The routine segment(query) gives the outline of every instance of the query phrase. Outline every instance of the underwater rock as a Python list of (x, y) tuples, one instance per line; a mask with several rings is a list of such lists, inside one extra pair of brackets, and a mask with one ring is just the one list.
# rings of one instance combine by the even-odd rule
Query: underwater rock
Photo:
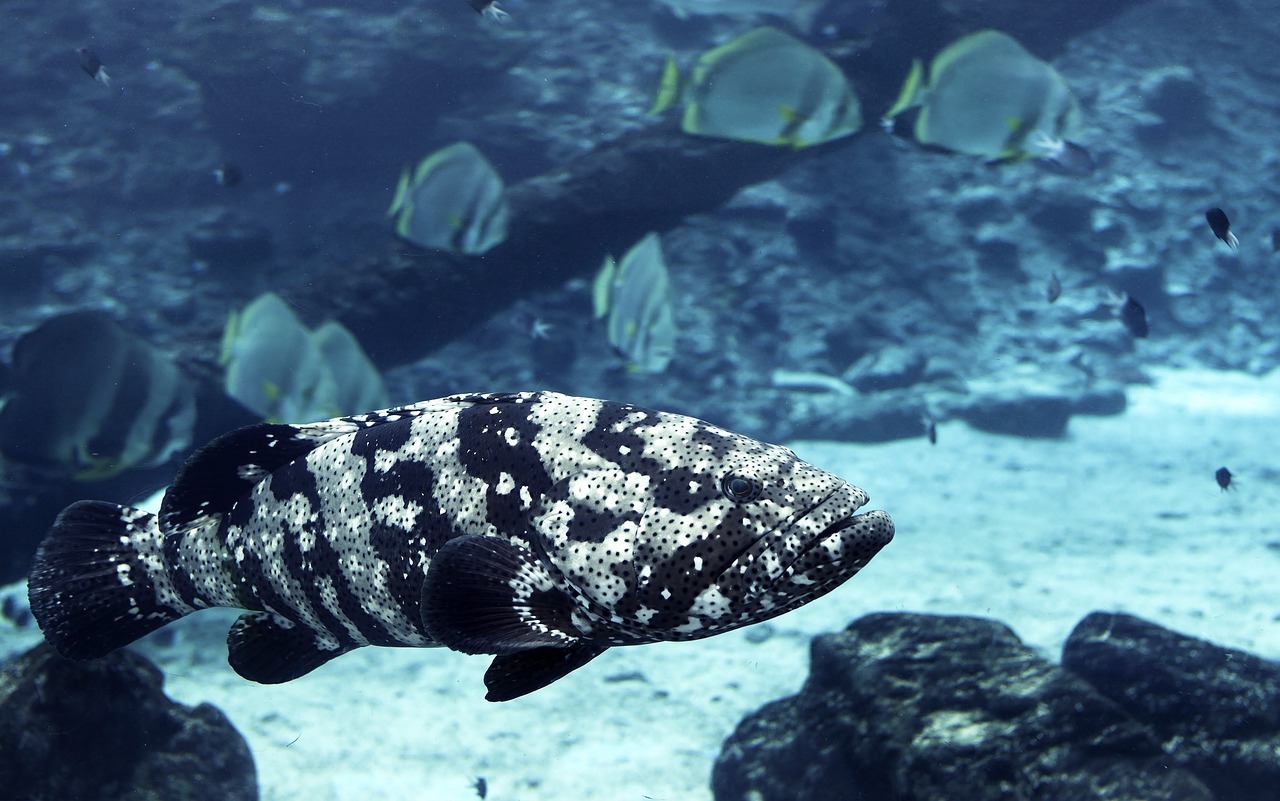
[(842, 378), (861, 392), (875, 392), (910, 387), (923, 379), (927, 360), (925, 356), (915, 349), (904, 346), (889, 346), (867, 355), (846, 370)]
[(1117, 415), (1123, 413), (1127, 407), (1127, 396), (1123, 385), (1117, 382), (1100, 381), (1081, 392), (1074, 401), (1073, 410), (1075, 414), (1100, 416)]
[(81, 235), (74, 235), (55, 241), (35, 241), (30, 234), (22, 233), (9, 236), (0, 236), (0, 279), (6, 290), (0, 294), (0, 305), (17, 307), (38, 297), (37, 292), (51, 283), (51, 277), (70, 265), (78, 265), (98, 248), (97, 243)]
[(123, 650), (89, 663), (64, 659), (43, 643), (0, 667), (0, 783), (5, 797), (36, 801), (143, 801), (148, 798), (173, 801), (253, 801), (258, 798), (255, 766), (247, 743), (219, 709), (207, 703), (192, 708), (171, 701), (162, 693), (163, 673), (141, 655)]
[(1216, 799), (1258, 799), (1272, 797), (1280, 783), (1280, 663), (1168, 630), (1131, 615), (1095, 612), (1082, 619), (1065, 641), (1062, 665), (1081, 677), (1139, 721), (1150, 727), (1169, 752), (1165, 760), (1173, 767), (1189, 770), (1211, 788)]
[[(778, 432), (781, 439), (828, 439), (846, 442), (883, 442), (918, 436), (922, 433), (921, 419), (926, 410), (921, 401), (908, 390), (878, 392), (874, 394), (852, 397), (833, 390), (813, 391), (817, 386), (780, 387), (781, 393), (761, 395), (762, 400), (773, 404), (775, 410), (782, 410), (769, 420), (766, 430)], [(735, 410), (726, 404), (718, 414), (733, 414)], [(834, 385), (844, 383), (832, 376)]]
[(217, 268), (233, 268), (251, 265), (270, 259), (273, 254), (270, 232), (260, 224), (231, 213), (223, 213), (212, 219), (201, 222), (187, 232), (185, 237), (189, 255), (195, 260), (204, 261)]
[(998, 621), (969, 617), (882, 613), (862, 617), (841, 633), (819, 636), (811, 645), (811, 674), (799, 695), (771, 703), (744, 720), (726, 742), (714, 768), (712, 784), (716, 801), (829, 801), (852, 798), (889, 801), (972, 800), (1019, 798), (1210, 801), (1212, 794), (1191, 771), (1170, 766), (1155, 734), (1078, 676), (1045, 660)]
[(1073, 405), (1071, 398), (1064, 394), (1035, 390), (1031, 388), (1011, 386), (1007, 391), (978, 395), (971, 403), (955, 410), (955, 414), (977, 429), (993, 433), (1038, 438), (1059, 438), (1065, 436)]
[(1150, 146), (1166, 145), (1179, 137), (1192, 138), (1214, 133), (1216, 128), (1212, 116), (1212, 101), (1204, 89), (1205, 81), (1188, 67), (1177, 65), (1154, 70), (1145, 75), (1138, 90), (1143, 101), (1142, 111), (1146, 112), (1135, 132), (1143, 143)]

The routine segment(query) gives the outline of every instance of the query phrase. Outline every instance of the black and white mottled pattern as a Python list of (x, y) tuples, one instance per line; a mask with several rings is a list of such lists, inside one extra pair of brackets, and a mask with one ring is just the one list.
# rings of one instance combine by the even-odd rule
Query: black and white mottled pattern
[(858, 572), (893, 536), (893, 524), (884, 512), (854, 513), (868, 501), (864, 491), (800, 460), (790, 450), (740, 436), (692, 418), (612, 402), (545, 393), (458, 395), (374, 413), (297, 426), (264, 424), (233, 432), (199, 450), (180, 471), (156, 516), (112, 504), (82, 501), (65, 510), (40, 549), (29, 585), (33, 612), (49, 640), (67, 656), (99, 656), (196, 609), (221, 605), (249, 610), (229, 635), (230, 662), (243, 676), (266, 683), (290, 680), (360, 645), (437, 646), (497, 655), (486, 679), (491, 700), (514, 698), (557, 679), (612, 646), (705, 637), (776, 616), (826, 593)]

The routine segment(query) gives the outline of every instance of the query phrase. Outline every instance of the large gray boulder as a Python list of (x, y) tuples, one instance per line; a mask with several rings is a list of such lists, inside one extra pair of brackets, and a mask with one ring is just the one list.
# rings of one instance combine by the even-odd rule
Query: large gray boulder
[(123, 649), (96, 661), (80, 662), (65, 659), (43, 643), (0, 667), (0, 796), (28, 801), (257, 801), (256, 769), (247, 743), (222, 712), (208, 703), (190, 707), (171, 701), (163, 692), (163, 675), (157, 667), (136, 653)]
[(748, 717), (727, 741), (713, 771), (713, 790), (717, 801), (834, 801), (839, 798), (896, 801), (1047, 799), (1053, 800), (1208, 801), (1215, 797), (1193, 770), (1171, 764), (1155, 731), (1076, 674), (1041, 657), (1000, 622), (978, 618), (907, 614), (876, 614), (859, 619), (842, 632), (813, 640), (811, 675), (799, 695), (773, 703)]

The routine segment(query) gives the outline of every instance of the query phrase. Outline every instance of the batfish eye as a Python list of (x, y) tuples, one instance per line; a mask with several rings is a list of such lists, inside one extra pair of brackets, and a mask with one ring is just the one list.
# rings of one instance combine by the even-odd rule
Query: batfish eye
[(761, 484), (756, 480), (738, 475), (731, 474), (722, 479), (721, 486), (723, 494), (729, 499), (736, 502), (745, 502), (753, 500), (758, 496), (761, 490)]

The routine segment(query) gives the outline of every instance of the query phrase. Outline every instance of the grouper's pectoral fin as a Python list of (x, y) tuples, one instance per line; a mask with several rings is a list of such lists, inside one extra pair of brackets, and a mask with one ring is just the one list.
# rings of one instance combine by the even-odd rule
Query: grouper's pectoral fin
[(229, 664), (243, 678), (263, 684), (276, 684), (286, 682), (306, 674), (353, 648), (341, 645), (325, 648), (321, 634), (270, 613), (256, 612), (239, 616), (228, 634)]
[(568, 647), (542, 647), (495, 657), (483, 678), (487, 689), (486, 700), (497, 702), (511, 700), (542, 688), (584, 665), (606, 650), (606, 646), (584, 641)]
[(451, 539), (433, 556), (422, 591), (421, 608), (424, 627), (433, 639), (451, 649), (471, 654), (497, 654), (485, 677), (489, 701), (509, 700), (541, 688), (581, 666), (604, 651), (607, 646), (587, 641), (573, 623), (574, 600), (563, 591), (545, 565), (527, 548), (500, 537), (471, 535)]
[(422, 623), (432, 639), (456, 651), (471, 654), (508, 654), (544, 646), (565, 647), (581, 641), (581, 635), (572, 622), (574, 604), (542, 563), (528, 549), (496, 536), (468, 535), (449, 540), (432, 558), (421, 594)]

